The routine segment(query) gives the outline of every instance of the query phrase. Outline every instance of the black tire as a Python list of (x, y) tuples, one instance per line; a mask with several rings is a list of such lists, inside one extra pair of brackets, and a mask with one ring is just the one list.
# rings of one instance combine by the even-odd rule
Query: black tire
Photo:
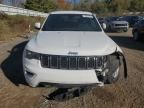
[(139, 35), (138, 31), (134, 31), (133, 35), (133, 39), (136, 41), (140, 40), (139, 39)]

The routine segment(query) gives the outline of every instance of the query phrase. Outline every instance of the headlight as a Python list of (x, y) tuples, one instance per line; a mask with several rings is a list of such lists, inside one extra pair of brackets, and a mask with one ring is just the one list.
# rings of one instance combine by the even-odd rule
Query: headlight
[(25, 52), (25, 57), (28, 59), (35, 59), (39, 60), (40, 58), (40, 54), (27, 50)]

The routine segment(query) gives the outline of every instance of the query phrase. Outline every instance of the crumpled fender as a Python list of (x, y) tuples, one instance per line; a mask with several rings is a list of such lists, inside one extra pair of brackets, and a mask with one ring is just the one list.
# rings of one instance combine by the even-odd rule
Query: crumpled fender
[(120, 58), (122, 58), (122, 60), (124, 67), (124, 78), (127, 78), (128, 76), (127, 69), (127, 65), (125, 57), (123, 52), (118, 46), (115, 52), (116, 56)]

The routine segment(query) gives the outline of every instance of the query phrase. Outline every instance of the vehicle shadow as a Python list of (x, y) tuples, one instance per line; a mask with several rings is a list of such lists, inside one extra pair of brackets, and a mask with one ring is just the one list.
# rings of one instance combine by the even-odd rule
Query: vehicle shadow
[(74, 88), (76, 89), (68, 88), (57, 88), (56, 90), (51, 93), (46, 97), (44, 95), (45, 98), (49, 100), (62, 101), (66, 101), (74, 98), (79, 97), (85, 94), (89, 91), (90, 88)]
[(132, 37), (124, 36), (110, 36), (110, 38), (114, 41), (120, 46), (126, 48), (137, 50), (144, 51), (144, 42), (143, 41), (139, 41), (139, 42), (134, 41)]
[(2, 62), (1, 66), (5, 76), (14, 84), (17, 86), (19, 86), (19, 84), (27, 85), (27, 84), (24, 77), (22, 65), (22, 54), (25, 46), (27, 42), (28, 41), (25, 41), (17, 45), (10, 51), (7, 51), (11, 54)]

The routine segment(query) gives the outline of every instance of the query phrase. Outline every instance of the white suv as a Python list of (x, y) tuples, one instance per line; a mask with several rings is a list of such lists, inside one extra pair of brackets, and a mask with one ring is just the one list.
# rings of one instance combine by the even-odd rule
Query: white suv
[(126, 63), (124, 58), (123, 53), (119, 46), (113, 41), (105, 34), (96, 17), (96, 16), (89, 12), (75, 11), (56, 11), (50, 13), (41, 27), (39, 23), (35, 23), (35, 27), (40, 29), (36, 36), (31, 39), (26, 46), (23, 53), (23, 67), (25, 78), (27, 82), (30, 86), (35, 87), (41, 84), (52, 84), (66, 87), (85, 86), (90, 86), (92, 85), (97, 86), (101, 86), (108, 83), (113, 83), (118, 80), (120, 72), (120, 66), (121, 56), (123, 57), (125, 73), (125, 77), (127, 75), (126, 71)]

